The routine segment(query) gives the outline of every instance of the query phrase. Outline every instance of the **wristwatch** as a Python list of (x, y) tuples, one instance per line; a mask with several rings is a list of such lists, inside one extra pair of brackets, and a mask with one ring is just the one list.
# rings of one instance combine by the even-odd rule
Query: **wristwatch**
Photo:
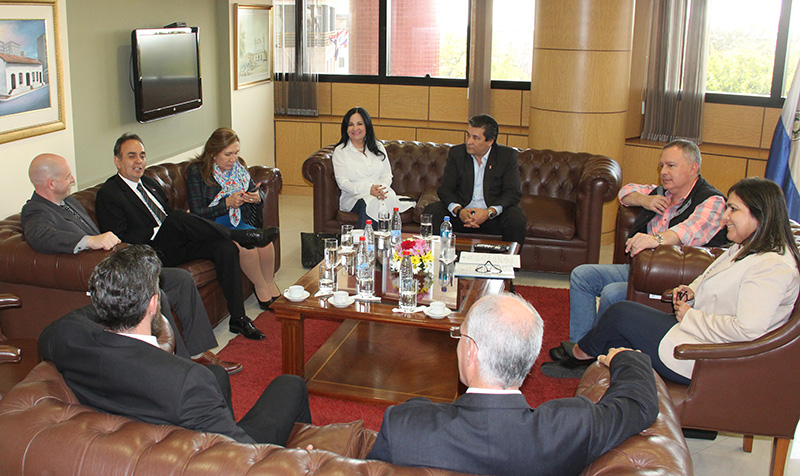
[(494, 219), (497, 215), (497, 213), (493, 207), (490, 207), (487, 209), (488, 213), (488, 218), (490, 219)]
[(664, 241), (663, 235), (656, 233), (652, 235), (656, 240), (658, 243), (658, 245), (662, 245)]

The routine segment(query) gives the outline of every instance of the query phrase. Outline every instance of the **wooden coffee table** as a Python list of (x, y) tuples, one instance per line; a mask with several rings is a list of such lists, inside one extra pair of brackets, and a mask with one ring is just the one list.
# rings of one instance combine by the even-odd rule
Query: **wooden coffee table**
[[(307, 380), (309, 392), (361, 400), (404, 401), (415, 396), (425, 396), (436, 401), (452, 401), (458, 396), (458, 379), (455, 350), (456, 341), (449, 337), (449, 328), (460, 325), (472, 305), (483, 295), (500, 293), (508, 287), (508, 280), (455, 278), (453, 285), (443, 292), (434, 276), (430, 291), (420, 297), (418, 304), (426, 304), (432, 300), (443, 300), (453, 312), (444, 319), (432, 319), (422, 313), (404, 314), (391, 312), (397, 305), (397, 292), (392, 282), (391, 273), (376, 271), (375, 294), (382, 299), (376, 302), (357, 302), (345, 308), (334, 307), (326, 298), (314, 298), (318, 289), (318, 266), (309, 271), (296, 282), (312, 295), (302, 302), (294, 303), (281, 296), (272, 306), (277, 319), (281, 323), (283, 372), (302, 376)], [(304, 319), (345, 321), (309, 361), (307, 368), (304, 363)], [(354, 294), (355, 279), (347, 274), (346, 268), (340, 268), (339, 288)], [(475, 243), (488, 241), (458, 236), (456, 245), (459, 251), (469, 251)], [(490, 243), (509, 245), (509, 254), (518, 253), (518, 244), (495, 241)]]

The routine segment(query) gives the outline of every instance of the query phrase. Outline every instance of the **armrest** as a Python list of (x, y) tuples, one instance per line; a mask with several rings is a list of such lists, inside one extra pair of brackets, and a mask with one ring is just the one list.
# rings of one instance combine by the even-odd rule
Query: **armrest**
[(613, 200), (616, 196), (621, 186), (621, 178), (622, 174), (620, 165), (614, 160), (606, 156), (592, 155), (587, 158), (579, 179), (579, 190), (588, 195), (592, 193), (591, 190), (598, 186), (598, 183), (603, 184), (604, 188), (602, 196), (603, 203)]
[(725, 250), (721, 248), (706, 248), (686, 246), (662, 245), (653, 249), (645, 250), (637, 254), (631, 261), (629, 279), (629, 298), (631, 289), (641, 293), (659, 295), (681, 284), (687, 284), (691, 282), (707, 268)]
[(643, 207), (634, 206), (628, 207), (620, 203), (617, 213), (613, 262), (615, 264), (624, 264), (629, 263), (630, 259), (629, 255), (625, 251), (625, 244), (632, 228), (636, 218)]
[(17, 308), (21, 307), (21, 302), (18, 296), (11, 294), (0, 294), (0, 310), (10, 308)]
[(9, 345), (0, 345), (0, 363), (13, 363), (21, 361), (21, 350), (17, 347)]
[(331, 158), (334, 146), (330, 145), (319, 150), (307, 158), (304, 162), (302, 168), (303, 177), (313, 185), (314, 221), (314, 232), (339, 232), (339, 224), (336, 217), (338, 212), (340, 191), (336, 182)]
[(280, 227), (279, 210), (279, 195), (283, 184), (281, 171), (276, 168), (267, 167), (258, 165), (248, 167), (251, 178), (264, 193), (264, 203), (262, 207), (262, 220), (265, 227)]

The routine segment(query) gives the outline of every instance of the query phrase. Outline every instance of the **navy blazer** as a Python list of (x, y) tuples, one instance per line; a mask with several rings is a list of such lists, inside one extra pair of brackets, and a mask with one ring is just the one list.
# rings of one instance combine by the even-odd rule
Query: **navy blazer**
[(143, 341), (109, 332), (100, 323), (94, 307), (90, 305), (71, 312), (48, 326), (39, 337), (39, 351), (43, 359), (52, 361), (80, 402), (105, 412), (155, 424), (170, 424), (197, 431), (219, 433), (244, 443), (255, 443), (235, 422), (233, 412), (226, 400), (212, 372), (204, 366), (167, 352)]
[[(518, 160), (518, 152), (512, 148), (494, 143), (491, 147), (484, 175), (484, 197), (487, 207), (497, 205), (505, 208), (518, 204), (522, 196)], [(451, 203), (457, 203), (463, 206), (468, 205), (472, 198), (474, 187), (474, 159), (467, 153), (465, 143), (450, 148), (438, 193), (440, 201), (447, 206)]]
[(584, 396), (549, 401), (532, 410), (522, 395), (465, 394), (451, 404), (435, 404), (424, 398), (416, 398), (386, 410), (379, 434), (367, 458), (381, 460), (398, 465), (433, 467), (468, 473), (494, 475), (558, 476), (577, 475), (596, 458), (634, 434), (648, 427), (655, 419), (659, 411), (655, 381), (648, 355), (636, 352), (620, 352), (611, 362), (611, 383), (606, 393), (596, 405)]
[[(100, 229), (104, 232), (111, 231), (123, 242), (131, 244), (139, 244), (148, 243), (153, 234), (153, 230), (158, 224), (147, 207), (142, 200), (123, 180), (119, 175), (115, 174), (106, 181), (97, 192), (95, 205), (97, 217)], [(158, 200), (165, 212), (169, 214), (172, 210), (165, 193), (156, 180), (143, 175), (141, 182), (150, 193)]]

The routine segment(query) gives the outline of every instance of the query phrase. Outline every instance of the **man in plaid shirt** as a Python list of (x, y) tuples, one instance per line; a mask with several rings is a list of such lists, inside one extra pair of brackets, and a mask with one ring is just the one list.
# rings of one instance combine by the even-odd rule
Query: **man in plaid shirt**
[[(645, 249), (651, 249), (662, 244), (705, 246), (721, 246), (727, 243), (726, 232), (721, 223), (721, 217), (725, 209), (725, 196), (700, 176), (701, 156), (699, 149), (694, 143), (680, 139), (668, 143), (662, 150), (660, 162), (661, 186), (651, 185), (628, 184), (621, 189), (618, 195), (620, 202), (625, 206), (638, 206), (644, 208), (637, 217), (626, 243), (626, 252), (633, 256)], [(600, 265), (596, 264), (584, 264), (575, 268), (570, 275), (570, 328), (569, 341), (550, 350), (550, 357), (557, 362), (570, 362), (571, 347), (593, 327), (600, 315), (612, 304), (626, 298), (629, 264)], [(544, 363), (542, 369), (545, 374), (560, 373), (561, 367)], [(600, 297), (599, 310), (595, 300)]]

